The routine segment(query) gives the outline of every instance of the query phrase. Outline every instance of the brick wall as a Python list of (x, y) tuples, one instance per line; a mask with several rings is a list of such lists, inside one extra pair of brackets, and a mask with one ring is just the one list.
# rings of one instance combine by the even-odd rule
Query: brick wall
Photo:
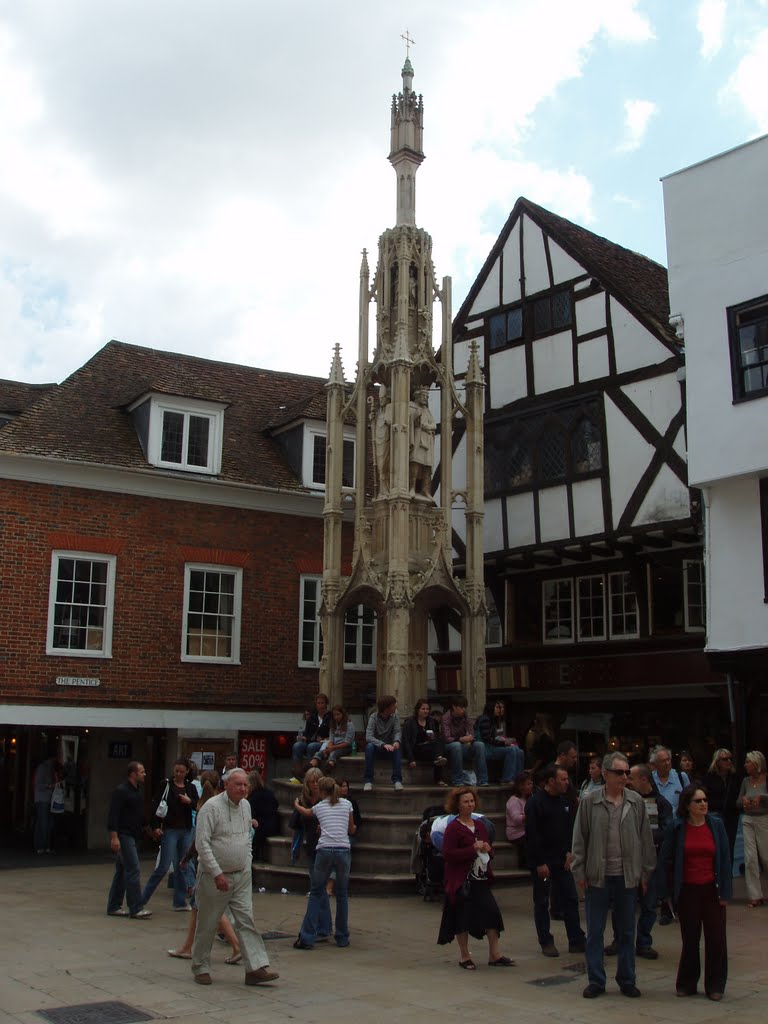
[[(292, 516), (3, 480), (2, 519), (0, 523), (0, 577), (3, 593), (0, 609), (0, 698), (10, 702), (68, 704), (84, 698), (55, 685), (56, 676), (99, 676), (101, 686), (87, 690), (87, 703), (115, 706), (152, 706), (217, 709), (231, 707), (265, 710), (299, 709), (310, 702), (317, 689), (317, 670), (297, 667), (300, 563), (321, 564), (323, 519)], [(67, 547), (113, 553), (117, 556), (112, 659), (100, 659), (45, 655), (51, 550)], [(243, 567), (242, 618), (239, 666), (180, 662), (185, 561), (204, 561), (208, 551), (214, 561)], [(353, 711), (363, 706), (363, 693), (376, 686), (373, 672), (345, 672), (345, 701)], [(350, 527), (345, 538), (345, 554), (351, 553), (352, 535)]]

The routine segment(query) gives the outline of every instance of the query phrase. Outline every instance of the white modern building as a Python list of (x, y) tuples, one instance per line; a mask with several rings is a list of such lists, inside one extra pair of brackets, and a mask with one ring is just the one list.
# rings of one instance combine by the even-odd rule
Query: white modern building
[(707, 587), (706, 650), (713, 665), (729, 674), (735, 711), (744, 715), (747, 744), (763, 741), (762, 713), (768, 698), (768, 204), (765, 197), (768, 178), (768, 135), (663, 178), (672, 321), (684, 337), (686, 357), (689, 483), (702, 491), (705, 514), (705, 559)]

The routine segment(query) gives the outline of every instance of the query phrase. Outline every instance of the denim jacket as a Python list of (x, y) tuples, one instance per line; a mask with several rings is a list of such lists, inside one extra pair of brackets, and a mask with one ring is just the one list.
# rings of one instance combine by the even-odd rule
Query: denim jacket
[[(659, 891), (659, 898), (668, 898), (671, 892), (673, 904), (677, 902), (683, 882), (686, 821), (676, 816), (666, 830), (660, 854)], [(722, 820), (708, 813), (704, 821), (711, 831), (715, 844), (715, 859), (714, 868), (715, 884), (720, 899), (730, 899), (732, 895), (732, 876), (729, 841)]]

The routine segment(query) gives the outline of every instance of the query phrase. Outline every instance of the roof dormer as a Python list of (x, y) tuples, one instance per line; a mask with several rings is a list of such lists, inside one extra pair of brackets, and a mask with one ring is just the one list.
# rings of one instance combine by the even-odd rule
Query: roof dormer
[(130, 406), (129, 410), (143, 450), (149, 463), (160, 468), (184, 471), (189, 473), (215, 475), (221, 470), (225, 404), (158, 393), (149, 393)]

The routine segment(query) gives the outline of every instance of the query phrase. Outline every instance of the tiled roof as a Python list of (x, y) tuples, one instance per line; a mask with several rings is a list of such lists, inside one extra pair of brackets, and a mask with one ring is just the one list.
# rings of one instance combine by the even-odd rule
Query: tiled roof
[(676, 351), (680, 349), (675, 333), (669, 325), (669, 305), (667, 269), (654, 261), (592, 232), (520, 196), (475, 283), (456, 318), (458, 324), (468, 314), (483, 278), (503, 246), (515, 223), (523, 213), (527, 214), (571, 256), (598, 279), (601, 284), (640, 316), (653, 331)]
[(45, 394), (56, 387), (54, 383), (38, 384), (32, 384), (0, 379), (0, 413), (18, 414), (29, 408)]
[(313, 417), (325, 419), (326, 381), (321, 378), (254, 368), (157, 350), (111, 341), (83, 366), (0, 432), (0, 451), (135, 469), (149, 468), (126, 406), (151, 391), (226, 404), (222, 464), (219, 479), (259, 486), (304, 489), (289, 466), (278, 443), (271, 438), (267, 429), (284, 416), (286, 407), (303, 404), (313, 410)]

